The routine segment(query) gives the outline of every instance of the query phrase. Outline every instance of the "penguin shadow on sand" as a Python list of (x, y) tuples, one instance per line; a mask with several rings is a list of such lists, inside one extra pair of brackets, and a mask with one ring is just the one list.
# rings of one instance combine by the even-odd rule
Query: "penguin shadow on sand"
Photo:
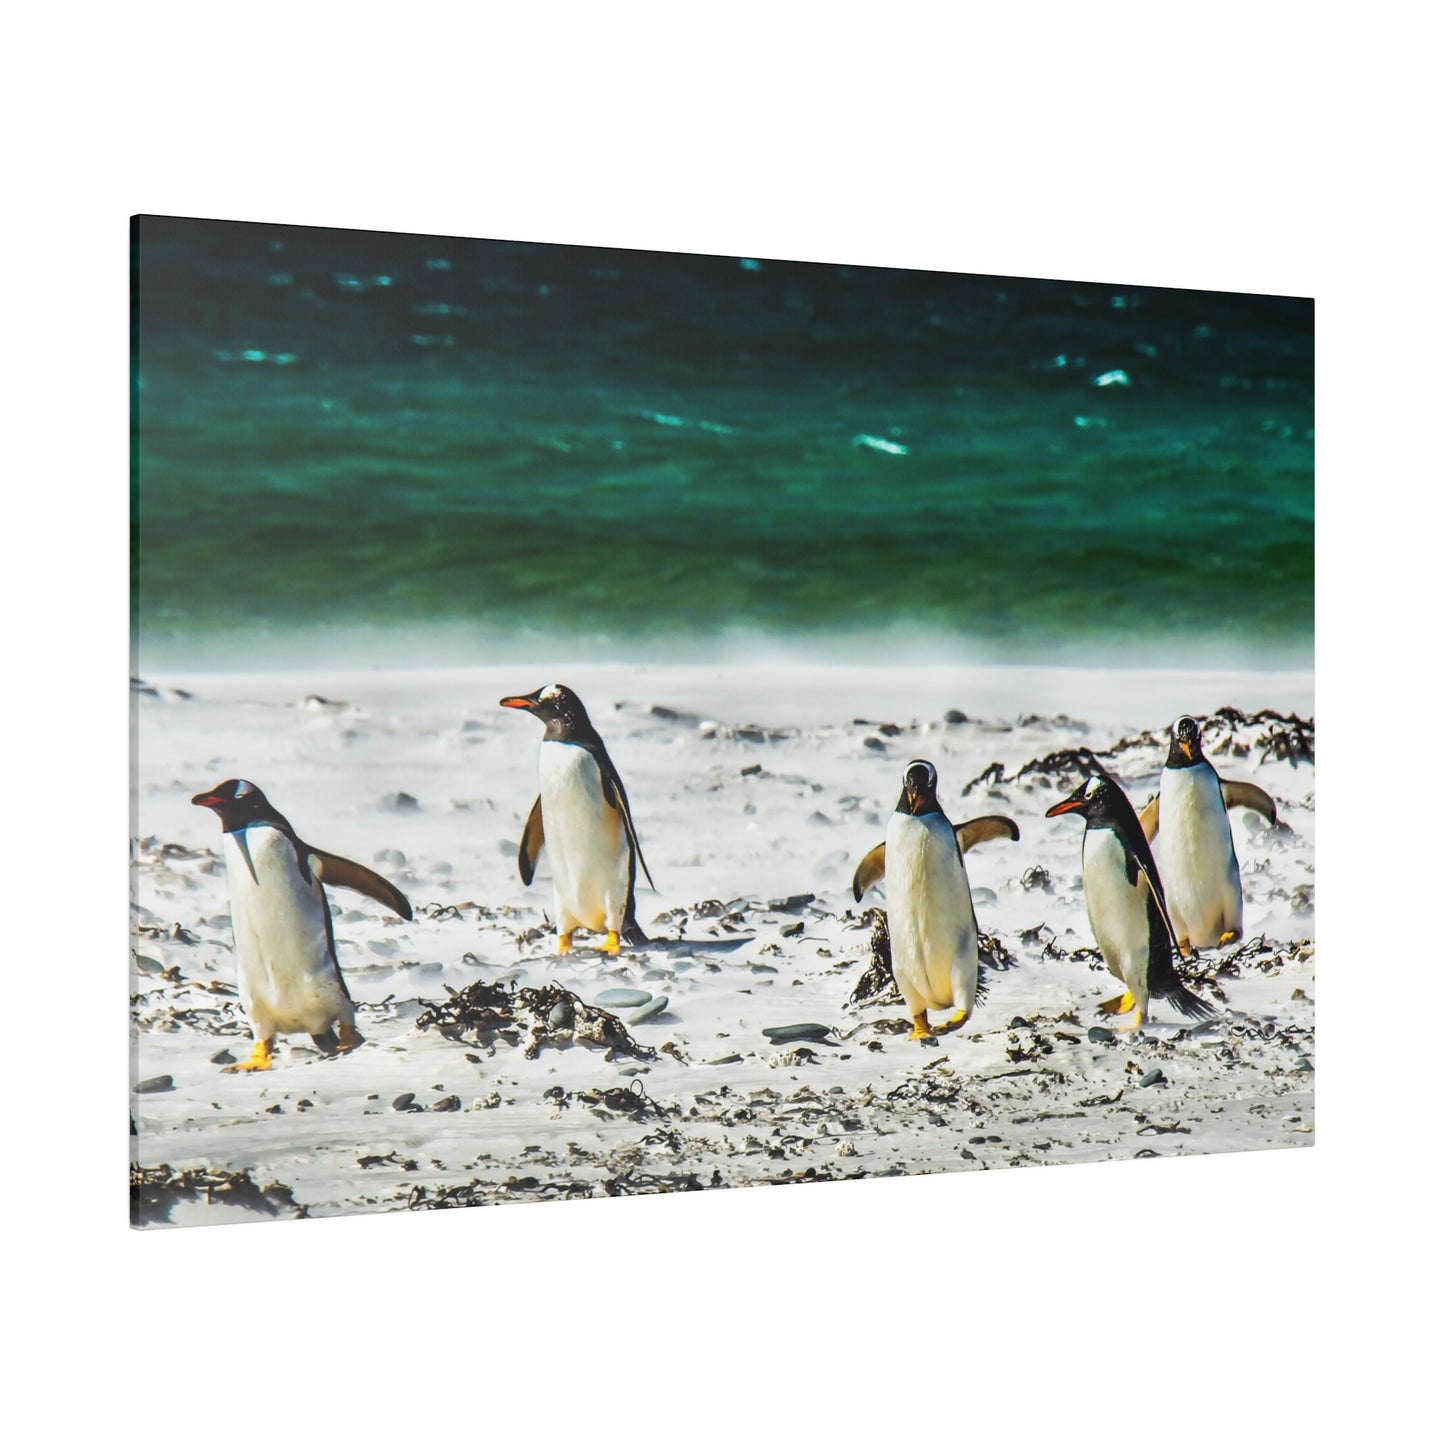
[(729, 952), (754, 940), (750, 936), (709, 943), (649, 938), (637, 920), (637, 890), (639, 869), (655, 893), (656, 888), (642, 852), (625, 786), (580, 697), (565, 685), (553, 683), (528, 694), (504, 696), (499, 706), (528, 712), (544, 725), (539, 751), (539, 791), (526, 820), (518, 852), (518, 869), (524, 886), (532, 886), (544, 846), (550, 862), (558, 957), (574, 956), (577, 932), (602, 936), (590, 961), (601, 963), (618, 956), (623, 943), (640, 954), (688, 955)]
[[(946, 816), (937, 798), (938, 774), (932, 762), (920, 759), (910, 762), (903, 775), (902, 788), (883, 841), (868, 852), (855, 870), (852, 887), (855, 903), (887, 875), (886, 914), (893, 975), (911, 1017), (911, 1039), (927, 1041), (963, 1027), (972, 1016), (980, 993), (978, 929), (964, 855), (980, 842), (996, 839), (1019, 840), (1019, 829), (1012, 819), (999, 815), (982, 817), (954, 826)], [(946, 1022), (934, 1026), (928, 1019), (929, 1010), (954, 1010)]]

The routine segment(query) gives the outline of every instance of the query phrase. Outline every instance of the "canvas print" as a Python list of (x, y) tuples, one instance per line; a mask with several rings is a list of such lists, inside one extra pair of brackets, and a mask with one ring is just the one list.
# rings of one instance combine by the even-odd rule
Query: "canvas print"
[(1306, 299), (1136, 286), (146, 216), (133, 220), (131, 1210), (140, 1228), (459, 1207), (1308, 1146), (1314, 1130), (1313, 304)]

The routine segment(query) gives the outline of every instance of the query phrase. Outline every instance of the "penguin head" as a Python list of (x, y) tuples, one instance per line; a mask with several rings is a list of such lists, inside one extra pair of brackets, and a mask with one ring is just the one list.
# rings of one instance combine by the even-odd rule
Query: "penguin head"
[(1065, 799), (1048, 809), (1046, 817), (1052, 818), (1066, 813), (1077, 812), (1082, 814), (1088, 826), (1108, 826), (1125, 809), (1130, 808), (1127, 798), (1114, 781), (1100, 773), (1089, 777)]
[(564, 685), (555, 683), (540, 688), (529, 694), (504, 697), (500, 701), (500, 706), (527, 710), (546, 724), (549, 736), (567, 736), (580, 731), (590, 731), (590, 723), (584, 705), (574, 692)]
[(215, 811), (222, 823), (223, 831), (232, 832), (257, 819), (275, 817), (274, 810), (262, 790), (248, 780), (231, 778), (205, 792), (195, 795), (191, 800), (193, 805), (206, 807)]
[(904, 773), (902, 791), (895, 811), (917, 816), (940, 810), (936, 795), (937, 773), (932, 763), (926, 760), (915, 760), (910, 762)]
[(1173, 768), (1189, 767), (1198, 763), (1202, 757), (1202, 739), (1198, 722), (1191, 716), (1186, 715), (1181, 717), (1172, 725), (1169, 757), (1166, 766)]

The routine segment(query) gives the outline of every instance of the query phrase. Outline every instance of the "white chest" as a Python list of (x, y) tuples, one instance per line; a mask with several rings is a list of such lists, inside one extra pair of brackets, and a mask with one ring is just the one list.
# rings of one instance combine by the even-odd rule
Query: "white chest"
[(271, 825), (257, 825), (222, 836), (231, 898), (239, 981), (244, 1005), (254, 1015), (258, 1007), (276, 1019), (311, 1018), (311, 1004), (320, 987), (329, 995), (335, 991), (337, 977), (327, 926), (326, 904), (320, 883), (303, 877), (291, 838)]
[(620, 812), (606, 801), (599, 765), (586, 749), (572, 744), (544, 741), (541, 745), (539, 764), (544, 833), (560, 908), (587, 927), (601, 927), (604, 916), (625, 905), (629, 890), (630, 846)]
[(1232, 835), (1217, 776), (1211, 768), (1203, 765), (1190, 768), (1165, 768), (1160, 784), (1159, 831), (1155, 849), (1167, 890), (1171, 891), (1171, 875), (1181, 884), (1189, 877), (1215, 879), (1234, 859)]
[(1085, 831), (1083, 849), (1083, 873), (1086, 911), (1097, 942), (1109, 961), (1116, 962), (1123, 956), (1142, 952), (1147, 956), (1149, 941), (1146, 895), (1147, 883), (1140, 870), (1133, 885), (1128, 881), (1126, 853), (1116, 834), (1109, 828), (1089, 828)]
[(940, 814), (917, 817), (894, 812), (886, 833), (886, 869), (890, 942), (896, 975), (911, 975), (917, 991), (944, 1006), (951, 997), (949, 980), (953, 967), (962, 957), (976, 960), (977, 933), (967, 875), (952, 828)]

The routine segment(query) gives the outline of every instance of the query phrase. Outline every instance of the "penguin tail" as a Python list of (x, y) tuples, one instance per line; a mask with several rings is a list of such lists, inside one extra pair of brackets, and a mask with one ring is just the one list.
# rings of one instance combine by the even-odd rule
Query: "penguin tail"
[(1180, 981), (1176, 980), (1176, 985), (1164, 994), (1165, 1000), (1181, 1013), (1193, 1020), (1201, 1020), (1214, 1017), (1216, 1012), (1210, 1005), (1196, 995)]
[(1188, 988), (1177, 969), (1171, 945), (1173, 935), (1156, 903), (1150, 898), (1149, 914), (1151, 954), (1148, 976), (1148, 990), (1151, 998), (1165, 1000), (1187, 1017), (1195, 1021), (1215, 1016), (1215, 1010)]
[(650, 941), (648, 937), (637, 922), (634, 916), (625, 921), (620, 937), (623, 942), (633, 946), (643, 946)]

